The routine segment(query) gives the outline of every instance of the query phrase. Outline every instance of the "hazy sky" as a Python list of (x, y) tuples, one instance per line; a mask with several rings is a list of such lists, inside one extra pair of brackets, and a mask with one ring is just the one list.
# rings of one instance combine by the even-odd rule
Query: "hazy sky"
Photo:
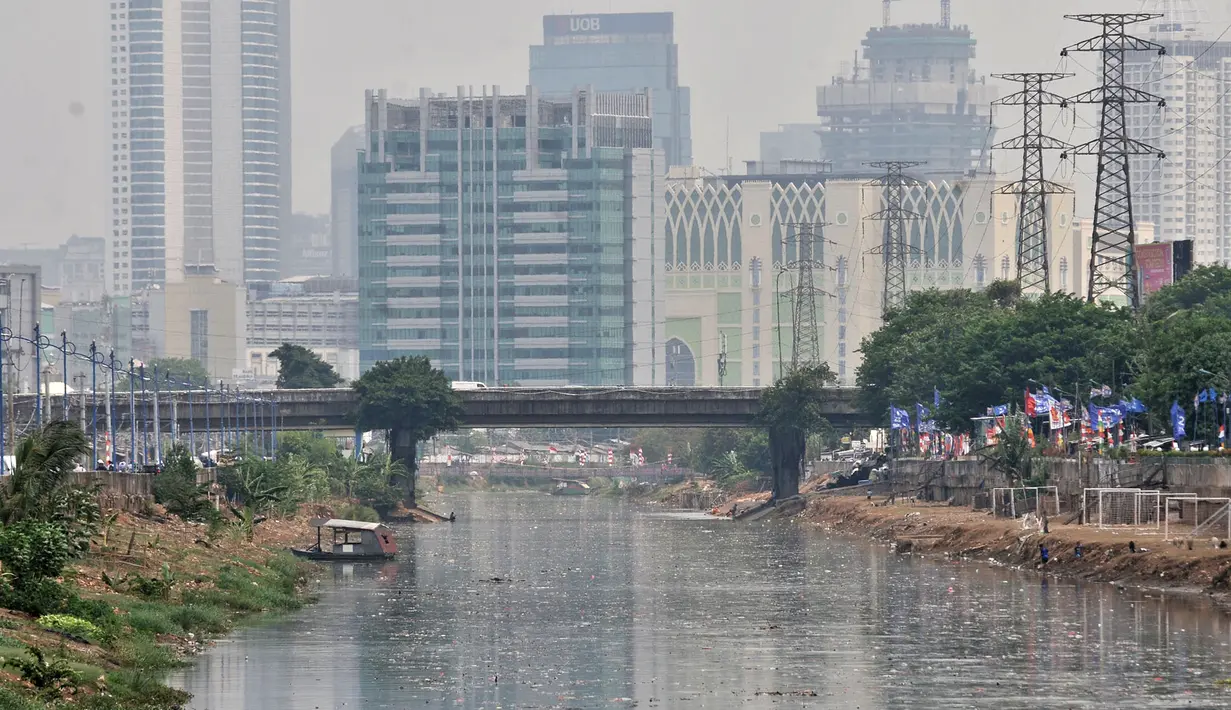
[[(674, 11), (682, 82), (692, 87), (694, 152), (698, 163), (714, 171), (758, 157), (758, 133), (784, 123), (815, 120), (815, 85), (827, 83), (841, 61), (851, 59), (867, 27), (880, 22), (881, 3), (874, 0), (346, 0), (293, 0), (294, 210), (306, 212), (328, 212), (329, 148), (348, 126), (361, 123), (365, 88), (388, 88), (394, 95), (413, 95), (420, 86), (450, 92), (459, 84), (498, 84), (507, 94), (525, 88), (529, 45), (541, 41), (541, 15), (554, 13)], [(106, 218), (108, 142), (106, 114), (106, 0), (5, 1), (6, 20), (0, 28), (0, 246), (55, 244), (72, 233), (102, 235)], [(954, 22), (971, 25), (979, 44), (975, 67), (981, 73), (1055, 70), (1060, 48), (1089, 34), (1093, 26), (1060, 19), (1064, 12), (1137, 11), (1141, 0), (953, 0)], [(940, 0), (902, 0), (894, 5), (895, 21), (935, 21)], [(1205, 0), (1212, 36), (1222, 31), (1230, 17), (1227, 0)], [(1069, 65), (1079, 75), (1062, 90), (1074, 94), (1094, 80), (1081, 66)], [(1075, 59), (1089, 69), (1097, 68), (1097, 58), (1086, 54)], [(1002, 126), (1017, 120), (1016, 110), (997, 121)], [(85, 111), (69, 110), (78, 101)]]

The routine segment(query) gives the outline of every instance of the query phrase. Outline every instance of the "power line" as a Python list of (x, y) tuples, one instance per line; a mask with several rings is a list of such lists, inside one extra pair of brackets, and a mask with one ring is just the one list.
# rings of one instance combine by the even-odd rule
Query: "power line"
[(1098, 156), (1098, 170), (1087, 298), (1092, 302), (1114, 292), (1122, 293), (1133, 310), (1139, 309), (1140, 301), (1134, 252), (1136, 239), (1128, 156), (1159, 153), (1155, 148), (1127, 136), (1124, 107), (1128, 103), (1164, 103), (1161, 99), (1142, 90), (1126, 86), (1124, 82), (1125, 54), (1129, 51), (1156, 51), (1162, 56), (1166, 51), (1162, 45), (1128, 35), (1125, 30), (1127, 25), (1161, 17), (1156, 14), (1138, 13), (1065, 15), (1069, 19), (1101, 25), (1101, 35), (1083, 41), (1062, 50), (1062, 56), (1081, 51), (1100, 52), (1103, 63), (1102, 85), (1071, 98), (1065, 103), (1089, 103), (1101, 105), (1100, 135), (1095, 139), (1072, 149), (1072, 154)]
[(884, 242), (879, 247), (875, 247), (868, 253), (884, 255), (884, 291), (882, 309), (885, 313), (904, 304), (907, 291), (906, 274), (906, 234), (905, 223), (907, 219), (920, 219), (922, 216), (903, 207), (903, 195), (905, 186), (919, 184), (918, 179), (905, 177), (903, 169), (927, 164), (920, 161), (878, 161), (866, 163), (870, 167), (886, 169), (885, 175), (865, 185), (883, 187), (886, 201), (886, 208), (865, 217), (867, 221), (886, 221)]
[(1023, 107), (1023, 131), (1021, 135), (998, 144), (997, 148), (1023, 151), (1021, 179), (997, 189), (996, 194), (1015, 194), (1019, 196), (1016, 255), (1018, 285), (1023, 292), (1040, 290), (1050, 292), (1047, 215), (1048, 195), (1072, 193), (1071, 189), (1043, 177), (1043, 150), (1048, 149), (1067, 149), (1069, 144), (1042, 134), (1042, 109), (1044, 105), (1061, 105), (1065, 98), (1043, 89), (1045, 83), (1073, 76), (1066, 73), (1011, 73), (992, 76), (1022, 84), (1022, 90), (998, 100), (997, 105), (1019, 105)]

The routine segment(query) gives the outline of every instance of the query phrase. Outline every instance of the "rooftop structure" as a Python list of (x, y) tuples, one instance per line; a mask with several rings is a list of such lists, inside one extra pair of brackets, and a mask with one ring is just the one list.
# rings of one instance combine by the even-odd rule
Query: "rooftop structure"
[(850, 76), (835, 76), (830, 85), (817, 88), (817, 112), (822, 121), (821, 135), (822, 157), (832, 162), (834, 173), (850, 173), (864, 170), (864, 162), (890, 160), (926, 161), (920, 172), (940, 178), (968, 177), (975, 171), (987, 171), (994, 131), (991, 121), (991, 105), (998, 93), (971, 68), (976, 43), (969, 28), (922, 24), (872, 28), (863, 41), (863, 61), (857, 61)]
[(653, 96), (654, 146), (663, 151), (666, 167), (692, 164), (690, 89), (680, 85), (678, 48), (674, 40), (674, 15), (666, 12), (575, 15), (550, 15), (543, 18), (543, 44), (530, 47), (530, 84), (547, 96), (568, 96), (576, 89), (591, 86), (596, 90), (620, 92), (649, 90)]

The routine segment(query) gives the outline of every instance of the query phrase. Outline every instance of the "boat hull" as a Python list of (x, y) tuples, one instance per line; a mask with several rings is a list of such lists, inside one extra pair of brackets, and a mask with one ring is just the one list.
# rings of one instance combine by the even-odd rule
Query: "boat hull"
[(394, 559), (395, 555), (391, 553), (374, 554), (361, 554), (357, 553), (349, 554), (324, 552), (291, 548), (290, 552), (296, 557), (316, 561), (360, 562), (365, 561), (385, 561)]
[(585, 496), (589, 494), (589, 491), (582, 489), (554, 489), (551, 495), (564, 496)]

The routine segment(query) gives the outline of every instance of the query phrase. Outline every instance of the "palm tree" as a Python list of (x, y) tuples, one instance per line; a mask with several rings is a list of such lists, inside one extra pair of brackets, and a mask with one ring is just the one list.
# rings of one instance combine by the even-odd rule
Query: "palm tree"
[(71, 477), (78, 461), (89, 453), (89, 444), (81, 428), (74, 422), (54, 421), (33, 432), (19, 442), (16, 449), (14, 470), (5, 485), (0, 486), (0, 521), (6, 524), (28, 519), (49, 520), (54, 516), (60, 500), (72, 485)]

